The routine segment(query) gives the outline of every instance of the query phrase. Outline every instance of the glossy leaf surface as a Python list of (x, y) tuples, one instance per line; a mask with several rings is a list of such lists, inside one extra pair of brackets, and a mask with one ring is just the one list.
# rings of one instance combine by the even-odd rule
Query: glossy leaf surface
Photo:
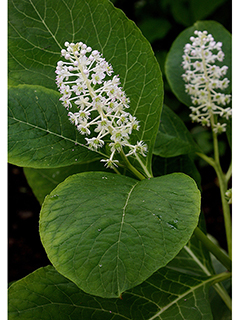
[(31, 274), (13, 284), (9, 290), (9, 320), (15, 320), (38, 319), (47, 320), (51, 319), (62, 320), (68, 319), (73, 320), (84, 320), (88, 319), (97, 320), (140, 320), (166, 320), (172, 318), (183, 320), (189, 319), (204, 320), (211, 320), (212, 316), (208, 300), (208, 289), (213, 279), (206, 277), (192, 276), (176, 272), (167, 268), (163, 268), (155, 273), (146, 281), (141, 285), (124, 293), (121, 299), (106, 299), (91, 296), (83, 292), (73, 283), (58, 273), (51, 265), (37, 270)]
[(69, 121), (65, 110), (59, 101), (59, 94), (53, 90), (38, 86), (21, 85), (23, 86), (13, 87), (9, 89), (9, 100), (8, 123), (9, 127), (8, 134), (8, 139), (9, 143), (8, 150), (9, 162), (16, 165), (20, 166), (40, 168), (49, 168), (70, 165), (76, 163), (83, 163), (97, 159), (101, 159), (104, 155), (91, 151), (86, 147), (84, 137), (80, 135), (76, 129)]
[(121, 293), (141, 283), (154, 273), (158, 269), (166, 265), (180, 250), (190, 238), (198, 222), (200, 195), (195, 183), (191, 178), (181, 173), (173, 174), (141, 181), (109, 173), (94, 172), (72, 175), (56, 187), (45, 200), (42, 207), (40, 218), (40, 233), (43, 244), (50, 260), (58, 271), (74, 282), (83, 290), (91, 294), (106, 297), (119, 297)]

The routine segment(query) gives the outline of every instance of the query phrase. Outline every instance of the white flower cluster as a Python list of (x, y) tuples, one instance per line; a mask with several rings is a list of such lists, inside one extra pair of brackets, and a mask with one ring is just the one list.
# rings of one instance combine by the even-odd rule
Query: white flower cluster
[[(231, 99), (231, 95), (221, 93), (220, 91), (225, 89), (229, 86), (229, 81), (225, 76), (229, 67), (226, 66), (220, 67), (214, 64), (216, 60), (222, 62), (224, 58), (224, 54), (221, 48), (223, 43), (219, 42), (215, 43), (213, 36), (206, 31), (201, 32), (196, 30), (194, 33), (196, 36), (189, 37), (192, 44), (188, 43), (185, 45), (182, 65), (186, 72), (182, 76), (185, 82), (185, 91), (190, 95), (193, 105), (189, 108), (193, 111), (190, 116), (193, 121), (199, 122), (203, 125), (210, 126), (210, 117), (215, 114), (227, 119), (232, 115), (232, 111), (230, 107), (225, 108), (221, 107), (227, 105)], [(216, 133), (220, 133), (226, 130), (226, 124), (217, 123), (213, 125), (213, 129)]]
[[(70, 120), (77, 128), (80, 134), (90, 136), (85, 138), (88, 146), (92, 151), (102, 147), (105, 143), (103, 139), (109, 134), (111, 142), (109, 144), (111, 152), (109, 159), (100, 161), (106, 162), (107, 167), (117, 166), (118, 160), (113, 159), (116, 151), (120, 152), (123, 147), (128, 147), (129, 151), (126, 156), (139, 153), (146, 157), (147, 147), (141, 140), (135, 145), (130, 144), (129, 137), (133, 130), (139, 130), (139, 121), (129, 113), (125, 111), (129, 106), (129, 100), (120, 86), (120, 80), (118, 76), (109, 77), (114, 73), (112, 67), (102, 56), (97, 50), (94, 50), (81, 42), (75, 44), (66, 42), (64, 46), (68, 47), (60, 52), (67, 62), (59, 61), (56, 70), (56, 82), (62, 96), (60, 99), (69, 112), (68, 115)], [(76, 112), (70, 112), (69, 109), (76, 107)], [(94, 131), (96, 136), (91, 136)]]

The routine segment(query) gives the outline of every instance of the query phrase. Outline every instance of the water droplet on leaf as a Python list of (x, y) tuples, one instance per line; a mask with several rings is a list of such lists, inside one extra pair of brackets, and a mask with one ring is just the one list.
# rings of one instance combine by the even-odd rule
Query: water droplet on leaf
[(56, 199), (60, 196), (57, 194), (53, 195), (52, 194), (51, 199)]
[(167, 222), (167, 224), (170, 228), (174, 229), (178, 229), (177, 222), (178, 224), (178, 220), (176, 219), (173, 221), (171, 221)]

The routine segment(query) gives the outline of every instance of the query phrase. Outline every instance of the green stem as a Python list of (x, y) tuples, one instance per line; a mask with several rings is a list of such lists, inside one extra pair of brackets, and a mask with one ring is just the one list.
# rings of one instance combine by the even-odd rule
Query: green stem
[(143, 163), (137, 153), (135, 156), (137, 160), (143, 169), (145, 173), (148, 178), (152, 178), (153, 176), (148, 170), (147, 168)]
[(231, 259), (232, 256), (232, 230), (231, 219), (230, 208), (225, 196), (225, 194), (228, 188), (227, 186), (227, 182), (223, 173), (220, 166), (219, 165), (216, 169), (216, 172), (218, 177), (222, 202), (224, 219), (225, 224), (226, 234), (228, 246), (228, 252)]
[(228, 272), (223, 272), (225, 273), (221, 273), (215, 276), (215, 280), (213, 286), (216, 291), (222, 299), (228, 308), (232, 311), (232, 302), (231, 298), (227, 292), (226, 290), (221, 283), (217, 283), (225, 280), (231, 277), (232, 275), (232, 274)]
[[(219, 161), (216, 162), (214, 159), (209, 157), (204, 154), (200, 153), (197, 153), (198, 157), (199, 156), (212, 166), (214, 168), (218, 178), (220, 190), (222, 204), (224, 219), (226, 235), (228, 248), (228, 253), (231, 260), (232, 254), (232, 232), (231, 219), (230, 208), (228, 203), (225, 197), (225, 194), (228, 188), (228, 181), (226, 177), (222, 171)], [(216, 156), (217, 152), (216, 154), (215, 152), (215, 158)]]
[(225, 289), (222, 284), (216, 283), (218, 284), (214, 284), (213, 286), (216, 291), (222, 299), (228, 308), (232, 311), (232, 302), (231, 298)]
[(206, 155), (202, 153), (196, 152), (196, 154), (204, 160), (213, 167), (215, 166), (215, 162), (213, 158), (209, 157)]
[[(228, 252), (230, 257), (231, 257), (232, 251), (232, 239), (231, 224), (230, 209), (228, 204), (225, 198), (225, 193), (227, 190), (227, 183), (228, 181), (223, 173), (220, 164), (220, 163), (217, 134), (214, 130), (215, 124), (215, 119), (213, 111), (209, 110), (210, 120), (211, 127), (213, 136), (214, 158), (214, 160), (206, 156), (203, 157), (208, 160), (207, 162), (212, 165), (215, 170), (216, 171), (219, 182), (221, 197), (223, 210), (225, 227), (228, 246)], [(202, 63), (204, 71), (204, 75), (206, 80), (206, 84), (208, 84), (208, 76), (204, 54), (204, 51), (202, 47)], [(207, 86), (209, 105), (213, 104), (212, 103), (211, 92), (208, 86)]]
[(131, 164), (123, 151), (122, 149), (120, 152), (120, 154), (127, 168), (137, 177), (141, 180), (143, 180), (146, 178), (133, 166), (131, 165), (133, 164)]
[(115, 172), (116, 174), (121, 175), (121, 174), (118, 170), (118, 169), (113, 166), (112, 168)]
[(231, 259), (232, 255), (232, 230), (231, 221), (230, 208), (228, 202), (227, 202), (225, 194), (228, 188), (228, 181), (222, 170), (220, 163), (218, 144), (217, 134), (213, 130), (214, 121), (214, 117), (212, 114), (211, 119), (211, 121), (213, 137), (214, 155), (215, 159), (215, 163), (214, 168), (216, 172), (218, 178), (219, 184), (222, 203), (224, 219), (226, 235), (228, 247), (228, 253)]
[(225, 175), (225, 178), (227, 182), (229, 181), (232, 175), (232, 161), (227, 172)]
[(216, 164), (220, 164), (219, 153), (218, 143), (217, 134), (214, 130), (214, 125), (215, 123), (214, 116), (212, 113), (210, 116), (211, 127), (212, 129), (213, 141), (214, 153), (214, 157)]
[(201, 230), (197, 227), (194, 232), (194, 234), (203, 244), (222, 264), (226, 267), (228, 271), (231, 271), (232, 265), (232, 263), (228, 256), (222, 252), (222, 250), (209, 239)]

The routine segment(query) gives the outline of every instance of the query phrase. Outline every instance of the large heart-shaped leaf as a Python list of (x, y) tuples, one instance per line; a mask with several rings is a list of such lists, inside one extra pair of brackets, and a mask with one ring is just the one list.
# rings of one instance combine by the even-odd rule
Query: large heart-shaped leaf
[(186, 29), (176, 38), (171, 47), (166, 60), (165, 65), (165, 70), (167, 78), (172, 90), (179, 100), (188, 106), (191, 106), (192, 103), (189, 95), (185, 91), (185, 83), (182, 78), (182, 74), (184, 73), (184, 69), (182, 67), (182, 57), (185, 44), (190, 42), (190, 37), (194, 35), (194, 31), (197, 30), (202, 31), (206, 30), (213, 35), (216, 42), (222, 42), (222, 49), (225, 55), (223, 62), (215, 63), (221, 66), (226, 65), (229, 67), (226, 77), (230, 80), (230, 86), (223, 92), (227, 93), (231, 93), (231, 34), (220, 24), (214, 21), (197, 21), (194, 25)]
[(120, 320), (160, 320), (177, 319), (181, 320), (192, 319), (211, 320), (212, 316), (208, 298), (208, 289), (212, 282), (226, 278), (223, 274), (211, 277), (205, 277), (182, 274), (167, 268), (163, 268), (155, 273), (146, 281), (141, 285), (123, 294), (122, 299), (105, 299), (98, 297), (94, 297), (81, 291), (76, 285), (57, 272), (51, 265), (37, 270), (26, 277), (12, 284), (9, 290), (9, 320), (13, 320), (17, 319), (22, 320), (31, 319), (52, 320), (84, 320), (88, 319), (97, 320), (111, 320), (115, 319)]
[(143, 159), (143, 163), (151, 171), (151, 154), (158, 128), (163, 98), (163, 86), (161, 72), (150, 45), (133, 22), (128, 19), (121, 10), (117, 9), (108, 0), (81, 0), (77, 1), (67, 0), (48, 1), (44, 2), (37, 0), (9, 0), (9, 80), (11, 85), (26, 84), (40, 85), (56, 90), (55, 79), (55, 70), (57, 61), (61, 59), (60, 54), (61, 49), (66, 41), (73, 42), (82, 41), (101, 52), (108, 62), (112, 64), (115, 74), (119, 74), (123, 88), (131, 101), (129, 112), (139, 120), (141, 127), (139, 131), (131, 135), (133, 143), (142, 140), (148, 144), (149, 151), (147, 157)]
[(83, 290), (88, 293), (105, 297), (119, 297), (121, 293), (141, 283), (161, 267), (165, 266), (180, 250), (190, 238), (197, 224), (198, 220), (200, 201), (200, 193), (194, 181), (189, 177), (181, 173), (173, 174), (141, 181), (130, 178), (109, 173), (92, 172), (73, 175), (60, 184), (46, 197), (42, 207), (40, 218), (40, 233), (43, 244), (50, 260), (58, 271), (74, 282)]

